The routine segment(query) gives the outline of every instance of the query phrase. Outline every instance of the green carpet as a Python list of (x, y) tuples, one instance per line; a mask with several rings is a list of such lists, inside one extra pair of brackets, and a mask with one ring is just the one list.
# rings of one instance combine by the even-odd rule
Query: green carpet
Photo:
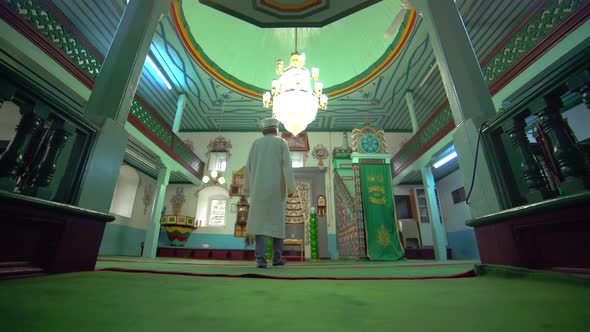
[(460, 275), (473, 270), (475, 261), (452, 261), (441, 263), (430, 261), (373, 262), (361, 262), (349, 261), (339, 262), (329, 261), (307, 262), (288, 262), (287, 267), (260, 269), (255, 268), (253, 262), (243, 261), (215, 261), (184, 259), (165, 259), (159, 258), (151, 259), (118, 257), (100, 258), (96, 265), (96, 269), (110, 269), (114, 268), (136, 270), (150, 270), (154, 271), (188, 273), (203, 275), (249, 276), (253, 274), (277, 277), (310, 278), (373, 278), (442, 277)]
[(342, 281), (245, 279), (106, 272), (75, 273), (0, 282), (0, 325), (3, 331), (294, 331), (302, 332), (313, 331), (519, 331), (587, 331), (590, 323), (590, 286), (543, 280), (530, 280), (525, 277), (509, 279), (487, 275), (482, 277), (455, 279), (386, 281)]

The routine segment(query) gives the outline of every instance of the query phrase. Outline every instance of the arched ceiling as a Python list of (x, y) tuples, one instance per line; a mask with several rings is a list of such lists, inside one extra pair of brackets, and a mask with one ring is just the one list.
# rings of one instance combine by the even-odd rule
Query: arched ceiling
[[(227, 68), (228, 82), (223, 82), (214, 70), (207, 69), (207, 62), (200, 63), (178, 31), (175, 7), (171, 7), (170, 13), (162, 18), (153, 37), (150, 53), (169, 79), (174, 89), (168, 90), (150, 66), (146, 64), (136, 92), (171, 126), (173, 122), (179, 93), (185, 93), (187, 97), (181, 131), (258, 131), (260, 119), (270, 116), (270, 111), (262, 108), (256, 96), (263, 89), (268, 89), (270, 83), (261, 78), (251, 95), (237, 89), (239, 83), (232, 86), (229, 73), (240, 79), (241, 72), (230, 64)], [(423, 124), (446, 99), (444, 88), (437, 69), (431, 72), (435, 59), (422, 19), (418, 16), (412, 29), (408, 30), (402, 47), (384, 52), (392, 56), (380, 67), (372, 68), (372, 74), (338, 95), (331, 98), (327, 111), (320, 111), (315, 121), (308, 126), (308, 131), (350, 131), (367, 117), (379, 127), (387, 131), (412, 131), (404, 96), (409, 89), (413, 90), (418, 123)], [(492, 1), (470, 0), (456, 0), (478, 58), (484, 59), (538, 4), (538, 0), (496, 0)], [(75, 29), (95, 47), (102, 55), (106, 55), (126, 5), (126, 0), (51, 0)], [(321, 78), (333, 92), (343, 87), (335, 86), (331, 74), (341, 70), (348, 71), (350, 76), (354, 75), (353, 67), (365, 60), (363, 52), (371, 52), (371, 45), (349, 46), (339, 49), (332, 59), (321, 55), (314, 42), (307, 51), (308, 65), (320, 60)], [(272, 76), (277, 57), (287, 58), (292, 50), (288, 47), (283, 51), (273, 44), (272, 58), (262, 61), (255, 68), (251, 63), (258, 60), (247, 56), (237, 58), (235, 63), (254, 72)], [(390, 20), (383, 19), (384, 25), (382, 29), (375, 28), (375, 34), (367, 37), (383, 41), (383, 34), (395, 16), (395, 7), (400, 0), (389, 0), (374, 4), (346, 17), (339, 23), (385, 4), (391, 4)], [(214, 31), (209, 35), (201, 31), (201, 38), (220, 47), (230, 47), (226, 40), (217, 38)], [(173, 4), (179, 10), (188, 2), (201, 6), (197, 0), (174, 0)], [(340, 55), (347, 52), (355, 52), (361, 58), (343, 61)], [(267, 0), (278, 3), (301, 3), (308, 0)], [(223, 26), (213, 22), (208, 30), (222, 30)], [(339, 37), (336, 41), (346, 45), (346, 37)], [(232, 2), (251, 2), (263, 0), (232, 0)], [(243, 83), (255, 86), (242, 75)], [(347, 0), (330, 0), (331, 5)], [(360, 27), (349, 27), (354, 34)], [(258, 51), (266, 49), (259, 44)], [(337, 70), (330, 69), (333, 64)]]
[[(395, 37), (386, 39), (382, 36), (392, 20), (402, 9), (401, 2), (394, 0), (384, 0), (363, 9), (320, 28), (261, 28), (243, 20), (241, 16), (235, 17), (195, 1), (181, 0), (173, 3), (172, 16), (177, 30), (185, 47), (198, 63), (219, 82), (239, 93), (250, 98), (259, 99), (263, 91), (269, 89), (271, 81), (277, 77), (274, 72), (277, 59), (281, 58), (288, 64), (289, 55), (295, 50), (295, 30), (297, 30), (297, 50), (306, 53), (306, 67), (320, 67), (320, 79), (324, 84), (326, 93), (332, 97), (350, 93), (368, 83), (380, 73), (379, 69), (391, 63), (407, 41), (407, 37), (415, 23), (415, 12), (410, 12)], [(234, 10), (246, 7), (254, 10), (263, 4), (259, 1), (220, 2), (235, 5)], [(335, 16), (341, 15), (341, 10), (348, 10), (349, 6), (332, 4), (330, 9)], [(273, 1), (279, 3), (304, 5), (307, 1)], [(350, 4), (351, 0), (341, 2)], [(299, 19), (300, 24), (307, 21)], [(357, 4), (363, 1), (351, 1)]]

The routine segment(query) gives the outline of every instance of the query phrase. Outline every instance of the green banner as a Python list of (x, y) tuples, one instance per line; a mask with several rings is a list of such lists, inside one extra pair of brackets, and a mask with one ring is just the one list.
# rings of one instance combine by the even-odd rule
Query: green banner
[(404, 252), (399, 239), (398, 228), (396, 223), (394, 210), (390, 167), (386, 164), (360, 164), (362, 192), (367, 245), (367, 256), (372, 260), (398, 260), (404, 258)]

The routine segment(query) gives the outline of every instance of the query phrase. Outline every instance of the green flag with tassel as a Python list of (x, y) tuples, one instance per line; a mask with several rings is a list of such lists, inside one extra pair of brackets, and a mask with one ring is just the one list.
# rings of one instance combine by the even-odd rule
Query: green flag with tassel
[(360, 170), (364, 211), (365, 224), (367, 247), (367, 256), (372, 260), (398, 260), (404, 258), (404, 251), (401, 245), (394, 210), (390, 167), (386, 164), (360, 164)]

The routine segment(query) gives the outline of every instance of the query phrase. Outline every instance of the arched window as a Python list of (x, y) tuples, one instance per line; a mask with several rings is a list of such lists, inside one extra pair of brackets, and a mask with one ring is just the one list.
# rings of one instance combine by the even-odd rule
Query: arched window
[(195, 218), (196, 220), (200, 221), (200, 226), (205, 227), (222, 227), (226, 225), (229, 205), (229, 195), (228, 191), (225, 187), (218, 185), (211, 185), (204, 188), (199, 192), (197, 206), (197, 212)]
[(291, 159), (293, 168), (301, 168), (305, 166), (306, 156), (306, 152), (304, 151), (291, 151), (290, 154)]
[(132, 214), (136, 195), (139, 184), (139, 175), (135, 169), (127, 165), (122, 165), (120, 171), (119, 177), (116, 186), (111, 204), (110, 213), (130, 218)]

